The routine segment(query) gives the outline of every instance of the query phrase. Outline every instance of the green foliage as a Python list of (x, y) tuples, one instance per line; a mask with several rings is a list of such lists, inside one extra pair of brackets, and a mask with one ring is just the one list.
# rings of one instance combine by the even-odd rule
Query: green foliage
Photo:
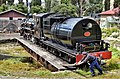
[(0, 7), (0, 12), (4, 11), (8, 9), (8, 6), (4, 4), (3, 3)]
[(91, 72), (89, 71), (87, 71), (79, 69), (79, 70), (76, 71), (76, 73), (78, 73), (80, 75), (89, 75), (90, 77)]
[(12, 5), (11, 8), (22, 12), (25, 13), (27, 13), (27, 6), (26, 6), (22, 4), (17, 4), (19, 5)]
[(38, 75), (44, 77), (48, 76), (48, 77), (52, 75), (50, 71), (44, 70), (40, 70), (33, 73), (36, 75)]
[[(108, 67), (104, 69), (107, 70), (111, 70), (116, 69), (120, 69), (120, 64), (117, 63), (120, 61), (120, 51), (115, 48), (113, 48), (113, 44), (111, 44), (111, 46), (109, 50), (112, 51), (112, 58), (106, 63), (109, 64), (105, 66)], [(112, 42), (115, 43), (115, 42), (116, 41)]]
[(51, 6), (50, 7), (52, 8), (59, 4), (60, 3), (56, 0), (51, 0)]
[(24, 4), (23, 1), (24, 0), (18, 0), (19, 2), (19, 4)]
[(117, 60), (117, 62), (113, 60), (112, 59), (108, 67), (110, 68), (108, 69), (119, 69), (120, 67), (120, 65), (116, 63), (118, 62)]
[(114, 7), (118, 7), (120, 4), (120, 0), (114, 0)]
[(91, 4), (92, 3), (97, 4), (98, 3), (102, 3), (103, 0), (89, 0)]
[(117, 28), (112, 28), (104, 29), (103, 27), (102, 32), (103, 34), (104, 32), (104, 36), (102, 37), (108, 37), (114, 32), (119, 32), (119, 29)]
[(8, 3), (9, 5), (13, 5), (14, 1), (15, 0), (5, 0), (9, 2)]
[(53, 6), (53, 10), (52, 8), (53, 12), (61, 13), (67, 15), (73, 16), (77, 16), (76, 13), (76, 7), (74, 5), (70, 4), (69, 5), (63, 4), (59, 4), (61, 5), (58, 5), (54, 7)]
[(119, 52), (116, 48), (114, 48), (111, 46), (109, 50), (113, 51), (112, 52), (112, 58), (120, 58), (120, 52), (119, 54), (120, 50)]
[(24, 48), (20, 46), (18, 45), (20, 44), (16, 45), (15, 43), (11, 44), (9, 43), (5, 43), (8, 45), (2, 44), (0, 44), (0, 54), (6, 54), (16, 56), (24, 57), (25, 56), (29, 56), (27, 57), (31, 56), (25, 51), (27, 50), (24, 50)]
[(75, 5), (76, 7), (78, 0), (71, 0), (71, 4)]
[(51, 0), (45, 0), (45, 9), (48, 11), (46, 12), (50, 12), (51, 8)]
[[(79, 9), (77, 4), (79, 4), (78, 1), (82, 2), (80, 1), (82, 0), (45, 0), (45, 10), (44, 10), (39, 7), (38, 9), (35, 7), (41, 6), (41, 1), (43, 0), (32, 0), (31, 6), (32, 4), (32, 8), (31, 12), (34, 13), (46, 12), (44, 11), (46, 10), (48, 12), (52, 11), (57, 12), (58, 12), (74, 16), (77, 16), (78, 11), (79, 13), (80, 7)], [(91, 13), (100, 13), (102, 10), (104, 6), (103, 3), (102, 5), (103, 0), (83, 0), (82, 5), (79, 6), (82, 6), (83, 14), (84, 15), (86, 16), (87, 14), (87, 16)], [(2, 0), (0, 2), (1, 6), (0, 7), (0, 12), (7, 10), (8, 10), (8, 6), (6, 5), (5, 4), (6, 1), (8, 1), (9, 6), (10, 8), (18, 10), (24, 13), (27, 13), (27, 7), (23, 5), (23, 0), (19, 0), (19, 4), (15, 5), (13, 5), (14, 0)], [(107, 9), (109, 8), (110, 0), (106, 1), (108, 0), (105, 0), (105, 5), (106, 3), (105, 8)], [(117, 7), (119, 6), (120, 2), (120, 0), (115, 0), (114, 6)], [(63, 3), (64, 4), (67, 6), (63, 6), (61, 10), (60, 8), (60, 12), (58, 7), (61, 7)], [(4, 6), (1, 5), (4, 4)]]
[[(5, 51), (1, 52), (1, 53), (8, 52), (10, 52), (6, 54), (9, 56), (10, 55), (11, 57), (7, 59), (0, 60), (0, 75), (9, 76), (7, 75), (12, 76), (17, 76), (22, 77), (20, 76), (25, 77), (38, 77), (42, 78), (40, 77), (47, 78), (45, 77), (50, 78), (62, 78), (62, 79), (66, 77), (72, 77), (70, 78), (77, 77), (77, 78), (81, 75), (72, 72), (68, 72), (64, 71), (66, 72), (56, 73), (54, 74), (52, 73), (41, 65), (36, 62), (37, 61), (33, 62), (35, 61), (32, 62), (28, 60), (28, 57), (26, 57), (27, 55), (23, 57), (19, 57), (23, 52), (23, 51), (26, 51), (20, 46), (18, 45), (20, 44), (13, 43), (15, 44), (8, 43), (4, 44), (0, 44), (0, 49)], [(15, 56), (14, 57), (14, 52), (20, 52), (20, 55), (19, 54), (19, 53)], [(26, 52), (24, 52), (24, 53), (28, 53)]]
[(12, 5), (8, 8), (13, 9), (14, 9), (24, 13), (27, 13), (27, 6), (26, 6), (22, 4), (17, 4), (19, 5)]
[(27, 6), (23, 5), (24, 4), (12, 5), (8, 5), (10, 6), (3, 4), (0, 6), (0, 12), (8, 10), (8, 6), (10, 10), (11, 9), (14, 9), (20, 11), (24, 13), (27, 13)]
[[(23, 63), (21, 62), (22, 58), (11, 58), (9, 59), (1, 61), (0, 59), (0, 71), (4, 73), (2, 73), (0, 74), (7, 75), (11, 75), (22, 76), (26, 76), (27, 75), (26, 71), (29, 71), (33, 69), (32, 66), (31, 68), (29, 63)], [(24, 72), (22, 73), (19, 72)]]
[(89, 3), (91, 4), (84, 4), (83, 7), (83, 15), (87, 15), (87, 16), (91, 13), (100, 13), (102, 11), (103, 5), (102, 3), (95, 3), (97, 4), (93, 3)]
[(44, 78), (44, 77), (47, 78), (45, 77), (50, 78), (60, 78), (64, 79), (65, 77), (70, 78), (68, 77), (72, 78), (70, 77), (74, 78), (78, 78), (79, 79), (79, 77), (80, 75), (73, 72), (67, 72), (67, 71), (56, 73), (54, 74), (47, 70), (39, 70), (35, 72), (33, 72), (34, 74)]
[(36, 6), (32, 6), (31, 9), (31, 13), (41, 13), (45, 12), (45, 9), (38, 5)]
[(119, 32), (119, 29), (117, 28), (113, 28), (112, 27), (111, 32)]
[(66, 5), (71, 4), (71, 0), (61, 0), (62, 5), (63, 4), (68, 4)]
[(41, 0), (32, 0), (31, 4), (32, 2), (32, 6), (41, 5)]

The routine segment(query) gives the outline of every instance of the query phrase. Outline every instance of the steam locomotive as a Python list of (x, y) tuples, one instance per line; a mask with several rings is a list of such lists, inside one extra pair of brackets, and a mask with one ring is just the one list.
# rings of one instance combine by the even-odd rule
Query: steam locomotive
[[(20, 35), (21, 35), (25, 38), (30, 40), (34, 43), (36, 43), (40, 45), (40, 46), (44, 48), (48, 51), (59, 57), (60, 57), (70, 63), (76, 63), (80, 61), (83, 56), (81, 53), (84, 51), (85, 51), (101, 59), (110, 59), (111, 57), (111, 51), (108, 51), (109, 45), (110, 44), (106, 43), (102, 40), (101, 39), (102, 36), (100, 27), (97, 23), (97, 22), (90, 18), (85, 17), (81, 17), (77, 18), (64, 15), (60, 14), (50, 13), (39, 13), (41, 14), (34, 15), (32, 19), (36, 20), (35, 21), (35, 23), (31, 22), (32, 23), (21, 24)], [(28, 29), (29, 27), (29, 31)]]
[(33, 33), (35, 22), (31, 14), (27, 14), (26, 17), (26, 19), (23, 19), (22, 23), (21, 24), (19, 32), (20, 32), (20, 36), (24, 36), (25, 39), (29, 39), (30, 40)]

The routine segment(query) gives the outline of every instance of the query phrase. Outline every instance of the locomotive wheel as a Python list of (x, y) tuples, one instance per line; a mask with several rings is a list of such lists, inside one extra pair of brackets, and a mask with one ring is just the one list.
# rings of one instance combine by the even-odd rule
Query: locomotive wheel
[(64, 57), (65, 60), (69, 62), (70, 61), (71, 61), (69, 58), (69, 56), (65, 54)]
[(30, 35), (28, 35), (27, 40), (30, 40)]
[(61, 51), (60, 53), (59, 51), (59, 57), (63, 56), (62, 55)]
[(44, 44), (41, 43), (41, 47), (44, 48)]
[(70, 62), (73, 60), (69, 57), (68, 60)]
[(54, 49), (52, 49), (52, 53), (55, 54), (56, 52), (56, 50)]
[(55, 49), (54, 48), (50, 48), (50, 52), (54, 54), (55, 54)]
[(20, 36), (24, 36), (23, 35), (20, 31)]
[(25, 34), (22, 36), (26, 39), (27, 39), (27, 35)]
[(46, 50), (50, 52), (50, 49), (48, 45), (46, 48)]
[(26, 37), (26, 40), (29, 40), (29, 35), (27, 33)]
[(42, 47), (43, 47), (43, 45), (39, 40), (39, 46)]
[(51, 48), (50, 51), (51, 53), (57, 56), (60, 56), (57, 54), (57, 50), (53, 48)]
[(33, 36), (31, 36), (30, 40), (32, 43)]

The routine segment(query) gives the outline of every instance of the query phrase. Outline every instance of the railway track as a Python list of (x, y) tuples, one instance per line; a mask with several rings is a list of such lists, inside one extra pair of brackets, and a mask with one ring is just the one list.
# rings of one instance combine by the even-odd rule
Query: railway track
[(52, 71), (59, 71), (68, 69), (64, 67), (63, 68), (62, 64), (69, 64), (67, 62), (63, 60), (48, 52), (43, 49), (37, 45), (36, 45), (31, 42), (24, 39), (17, 34), (10, 34), (5, 36), (3, 35), (1, 36), (0, 34), (0, 43), (16, 42), (18, 42), (21, 46), (25, 48), (25, 49), (32, 57), (34, 59), (38, 62), (42, 64), (43, 66)]

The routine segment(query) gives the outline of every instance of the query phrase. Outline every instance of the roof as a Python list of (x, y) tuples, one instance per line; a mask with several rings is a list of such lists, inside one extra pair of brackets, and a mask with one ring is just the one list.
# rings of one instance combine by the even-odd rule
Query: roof
[(49, 16), (50, 15), (55, 13), (41, 13), (34, 16), (39, 17)]
[(1, 15), (8, 12), (13, 11), (14, 11), (23, 15), (26, 16), (26, 14), (21, 12), (14, 9), (10, 9), (2, 12), (0, 12), (0, 16)]
[(116, 7), (118, 8), (115, 8), (111, 10), (105, 11), (100, 13), (100, 15), (114, 15), (119, 13), (120, 11), (120, 7)]

